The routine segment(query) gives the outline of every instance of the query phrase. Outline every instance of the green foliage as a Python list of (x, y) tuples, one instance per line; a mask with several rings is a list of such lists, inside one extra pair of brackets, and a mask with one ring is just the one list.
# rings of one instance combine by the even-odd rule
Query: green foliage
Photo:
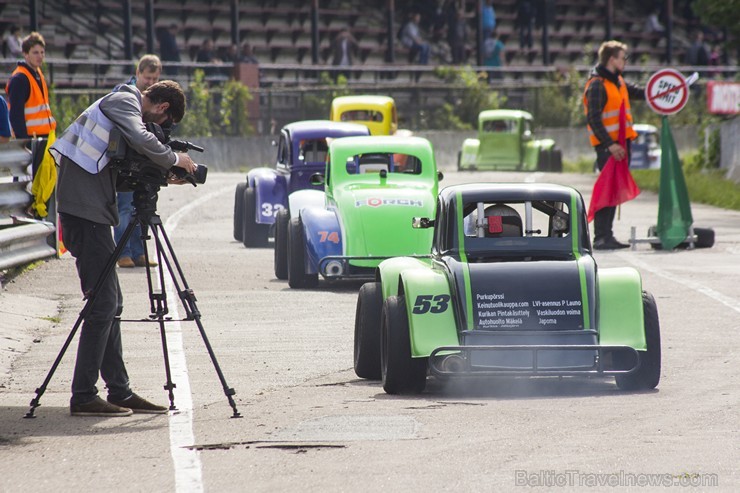
[(92, 103), (92, 96), (88, 94), (83, 94), (61, 95), (50, 90), (50, 103), (54, 117), (57, 122), (57, 136), (77, 119), (76, 118)]
[(213, 134), (214, 125), (212, 120), (213, 104), (208, 84), (205, 80), (204, 70), (198, 69), (194, 73), (194, 79), (190, 84), (187, 96), (187, 109), (184, 117), (177, 127), (174, 133), (181, 136), (194, 137), (211, 137)]
[(478, 116), (481, 111), (501, 108), (506, 99), (496, 91), (492, 91), (487, 81), (487, 74), (483, 72), (474, 72), (471, 67), (457, 67), (441, 66), (435, 69), (435, 75), (444, 81), (452, 89), (446, 97), (446, 101), (442, 106), (435, 109), (419, 123), (419, 128), (450, 129), (471, 129), (477, 127)]
[[(740, 210), (740, 186), (731, 181), (724, 179), (724, 172), (719, 170), (693, 170), (684, 166), (684, 175), (687, 186), (689, 197), (692, 203), (701, 203), (732, 210)], [(658, 192), (660, 187), (660, 170), (633, 170), (632, 174), (639, 187), (643, 190)]]
[(230, 80), (225, 83), (220, 104), (220, 120), (221, 134), (229, 136), (245, 136), (253, 133), (253, 129), (249, 123), (248, 116), (247, 103), (253, 98), (248, 87), (239, 81), (235, 80)]
[(726, 47), (733, 50), (740, 49), (740, 0), (694, 0), (692, 7), (695, 13), (699, 16), (703, 23), (711, 26), (727, 28), (732, 39), (731, 46)]
[(551, 74), (548, 78), (549, 84), (535, 89), (534, 107), (530, 110), (533, 115), (536, 127), (561, 127), (585, 125), (585, 117), (583, 113), (582, 97), (585, 80), (577, 71), (575, 67), (571, 67), (568, 72)]
[(301, 119), (328, 119), (332, 102), (334, 98), (352, 94), (352, 92), (348, 87), (346, 76), (339, 74), (335, 81), (328, 72), (321, 72), (319, 75), (319, 85), (321, 89), (304, 94), (302, 108), (304, 113)]

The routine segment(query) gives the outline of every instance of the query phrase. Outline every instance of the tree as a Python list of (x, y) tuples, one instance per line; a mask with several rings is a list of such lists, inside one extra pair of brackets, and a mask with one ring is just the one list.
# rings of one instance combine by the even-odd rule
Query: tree
[(695, 0), (693, 7), (694, 11), (699, 17), (704, 24), (722, 28), (727, 28), (731, 39), (727, 47), (735, 50), (740, 49), (740, 0)]

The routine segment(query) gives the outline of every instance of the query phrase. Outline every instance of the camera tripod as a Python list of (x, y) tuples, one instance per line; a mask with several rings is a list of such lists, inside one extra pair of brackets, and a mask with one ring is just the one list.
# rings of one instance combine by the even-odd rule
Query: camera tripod
[(233, 412), (231, 418), (241, 418), (234, 400), (235, 390), (228, 386), (200, 319), (201, 315), (196, 305), (196, 299), (193, 291), (188, 285), (160, 217), (156, 213), (156, 203), (158, 198), (159, 184), (137, 182), (133, 194), (134, 213), (122, 237), (107, 262), (92, 291), (84, 297), (87, 300), (61, 350), (49, 371), (43, 383), (36, 391), (36, 395), (31, 401), (29, 410), (24, 417), (35, 418), (34, 412), (52, 377), (81, 324), (90, 311), (100, 289), (115, 267), (119, 255), (131, 236), (137, 224), (141, 227), (142, 240), (147, 239), (149, 229), (153, 234), (157, 259), (160, 265), (158, 278), (162, 291), (157, 294), (154, 289), (146, 241), (143, 241), (151, 313), (147, 322), (154, 321), (158, 323), (161, 337), (166, 377), (165, 389), (168, 393), (170, 403), (169, 410), (176, 410), (173, 391), (176, 386), (172, 381), (165, 329), (165, 322), (174, 320), (166, 315), (169, 311), (165, 291), (164, 275), (165, 265), (185, 310), (186, 316), (182, 321), (195, 321)]

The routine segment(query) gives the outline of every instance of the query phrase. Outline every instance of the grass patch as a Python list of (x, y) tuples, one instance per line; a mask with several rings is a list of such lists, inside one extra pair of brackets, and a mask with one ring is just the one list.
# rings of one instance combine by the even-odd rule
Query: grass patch
[[(731, 210), (740, 210), (740, 185), (724, 178), (726, 172), (716, 169), (704, 169), (691, 165), (683, 167), (686, 184), (691, 203), (701, 203)], [(658, 193), (660, 186), (660, 169), (656, 170), (632, 170), (632, 175), (641, 190), (650, 191)], [(593, 173), (594, 159), (582, 158), (576, 161), (563, 161), (563, 172), (587, 174)], [(690, 157), (686, 160), (691, 161)]]

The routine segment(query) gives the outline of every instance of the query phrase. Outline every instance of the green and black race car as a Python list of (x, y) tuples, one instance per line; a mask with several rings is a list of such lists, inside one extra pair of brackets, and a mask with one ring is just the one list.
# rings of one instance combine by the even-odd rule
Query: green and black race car
[(614, 376), (620, 389), (649, 389), (658, 386), (661, 368), (660, 328), (655, 298), (643, 290), (640, 274), (634, 268), (597, 268), (591, 249), (583, 197), (575, 190), (566, 186), (543, 184), (471, 184), (447, 187), (439, 193), (435, 217), (414, 217), (413, 228), (435, 228), (431, 255), (424, 257), (400, 257), (384, 260), (376, 269), (376, 281), (364, 284), (359, 292), (355, 324), (354, 368), (358, 377), (382, 380), (386, 393), (422, 392), (428, 375), (440, 378), (494, 375), (571, 376)]

